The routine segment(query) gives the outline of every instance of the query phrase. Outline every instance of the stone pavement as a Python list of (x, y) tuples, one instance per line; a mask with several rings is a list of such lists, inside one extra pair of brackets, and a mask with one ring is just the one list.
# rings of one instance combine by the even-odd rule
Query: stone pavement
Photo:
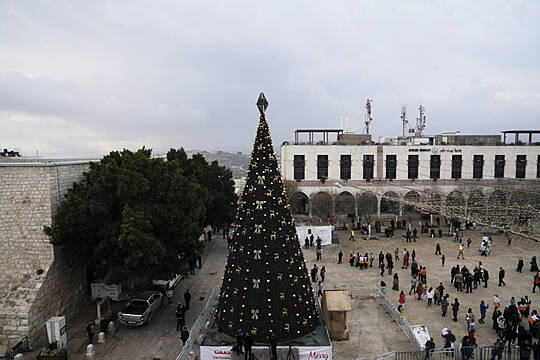
[[(491, 317), (493, 310), (492, 298), (494, 294), (498, 294), (503, 307), (509, 303), (513, 295), (517, 301), (526, 294), (532, 301), (532, 309), (540, 309), (540, 293), (532, 294), (532, 282), (534, 274), (529, 271), (529, 262), (533, 254), (540, 258), (540, 244), (534, 241), (525, 239), (514, 239), (511, 246), (506, 246), (506, 240), (500, 235), (493, 236), (494, 244), (492, 253), (487, 257), (481, 257), (478, 251), (482, 235), (479, 229), (464, 232), (464, 239), (471, 238), (472, 242), (470, 249), (465, 246), (465, 260), (457, 260), (458, 244), (453, 242), (451, 237), (442, 237), (441, 242), (442, 253), (446, 255), (446, 264), (442, 268), (440, 257), (434, 255), (435, 245), (439, 238), (432, 239), (423, 234), (416, 243), (406, 243), (401, 231), (396, 231), (396, 236), (388, 239), (382, 234), (375, 234), (378, 239), (349, 241), (349, 232), (335, 231), (342, 243), (323, 247), (323, 260), (319, 262), (319, 268), (325, 266), (327, 270), (325, 284), (365, 284), (379, 287), (381, 279), (380, 271), (376, 268), (379, 251), (390, 252), (394, 256), (394, 250), (399, 246), (401, 262), (404, 248), (416, 250), (416, 260), (419, 265), (427, 266), (427, 285), (436, 287), (441, 281), (450, 295), (451, 302), (456, 296), (461, 304), (457, 322), (453, 322), (450, 308), (446, 317), (442, 319), (440, 307), (435, 305), (428, 309), (426, 300), (418, 300), (407, 294), (410, 287), (410, 268), (402, 271), (401, 264), (394, 263), (394, 273), (398, 272), (400, 289), (406, 290), (405, 316), (412, 325), (419, 324), (426, 325), (437, 346), (442, 347), (441, 330), (445, 327), (451, 329), (459, 340), (465, 334), (466, 326), (465, 315), (468, 308), (472, 308), (477, 320), (479, 316), (479, 304), (481, 299), (490, 305), (484, 325), (477, 323), (477, 340), (479, 344), (491, 344), (496, 340), (496, 334), (491, 328)], [(480, 260), (488, 270), (490, 277), (487, 288), (480, 286), (471, 293), (457, 292), (450, 282), (450, 268), (458, 263), (461, 268), (464, 264), (472, 271)], [(399, 343), (393, 343), (393, 338), (385, 335), (385, 328), (377, 323), (379, 316), (367, 308), (358, 315), (354, 310), (349, 318), (350, 322), (358, 321), (357, 316), (374, 319), (366, 321), (364, 333), (378, 333), (380, 338), (373, 336), (373, 342), (379, 342), (379, 348), (401, 349)], [(374, 267), (362, 271), (350, 266), (348, 260), (351, 251), (363, 253), (373, 251), (375, 256)], [(392, 276), (386, 274), (383, 278), (387, 285), (387, 294), (397, 308), (399, 292), (392, 290)], [(304, 250), (307, 265), (310, 269), (315, 262), (315, 249)], [(501, 265), (506, 271), (506, 286), (498, 288), (498, 272)], [(517, 273), (515, 269), (520, 255), (524, 260), (523, 273)], [(340, 247), (344, 252), (343, 265), (336, 264)], [(338, 350), (341, 342), (334, 342), (333, 346)], [(391, 323), (387, 323), (389, 329), (398, 325)], [(372, 349), (374, 344), (369, 344)]]
[[(116, 325), (116, 332), (112, 338), (108, 338), (106, 344), (96, 344), (96, 359), (133, 360), (158, 358), (162, 360), (175, 359), (182, 347), (180, 332), (176, 331), (175, 309), (179, 299), (183, 300), (183, 295), (186, 289), (190, 290), (192, 297), (190, 309), (186, 314), (186, 326), (190, 329), (205, 305), (213, 286), (221, 284), (221, 277), (226, 264), (227, 246), (226, 242), (220, 234), (214, 236), (212, 241), (208, 243), (202, 256), (202, 269), (196, 269), (196, 274), (188, 276), (179, 282), (175, 290), (173, 306), (169, 307), (165, 298), (163, 305), (156, 315), (152, 317), (152, 322), (141, 327), (130, 328), (118, 323)], [(86, 326), (88, 322), (96, 317), (95, 305), (89, 303), (87, 307), (81, 310), (81, 314), (73, 324), (67, 324), (68, 341), (68, 355), (70, 359), (84, 359), (87, 343)], [(126, 305), (122, 302), (113, 305), (113, 314)], [(37, 351), (32, 354), (26, 354), (24, 358), (34, 359)], [(97, 343), (97, 333), (93, 342)]]

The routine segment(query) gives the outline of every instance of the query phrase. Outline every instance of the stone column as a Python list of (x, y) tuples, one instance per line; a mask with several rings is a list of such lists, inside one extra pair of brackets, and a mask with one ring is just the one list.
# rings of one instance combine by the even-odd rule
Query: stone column
[(381, 195), (377, 195), (377, 216), (380, 217), (381, 215), (381, 205), (382, 197)]

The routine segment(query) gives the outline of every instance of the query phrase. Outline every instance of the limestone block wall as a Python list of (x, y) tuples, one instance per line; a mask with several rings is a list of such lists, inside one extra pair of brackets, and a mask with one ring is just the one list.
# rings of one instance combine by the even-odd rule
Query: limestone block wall
[[(0, 163), (0, 345), (13, 345), (25, 336), (29, 336), (31, 346), (38, 346), (46, 342), (45, 320), (56, 315), (65, 315), (69, 318), (77, 309), (85, 297), (86, 273), (85, 269), (71, 269), (67, 267), (60, 251), (52, 246), (43, 231), (43, 226), (49, 225), (59, 203), (73, 183), (81, 179), (83, 173), (89, 169), (89, 161), (81, 162), (47, 163)], [(44, 270), (39, 276), (37, 270)]]

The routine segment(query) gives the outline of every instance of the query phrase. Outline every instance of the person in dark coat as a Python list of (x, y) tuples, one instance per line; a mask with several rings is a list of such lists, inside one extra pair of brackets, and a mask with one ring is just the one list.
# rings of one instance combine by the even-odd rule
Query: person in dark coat
[(393, 279), (393, 283), (392, 290), (400, 291), (399, 290), (399, 280), (398, 275), (399, 274), (395, 273)]
[(252, 354), (252, 347), (254, 342), (253, 339), (249, 333), (245, 333), (244, 338), (244, 344), (245, 356), (245, 360), (251, 360)]
[(191, 275), (194, 275), (195, 273), (195, 259), (191, 258), (188, 260), (188, 264), (189, 270)]
[(184, 294), (185, 306), (185, 310), (189, 310), (190, 308), (190, 303), (192, 296), (188, 288)]
[(239, 330), (236, 335), (236, 352), (238, 356), (241, 354), (245, 353), (242, 351), (244, 334), (242, 330)]
[(93, 322), (89, 322), (86, 328), (88, 339), (88, 344), (92, 344), (93, 343), (94, 331), (94, 324)]
[(180, 301), (179, 301), (175, 314), (177, 320), (177, 324), (176, 331), (179, 331), (180, 328), (185, 326), (185, 308)]
[(517, 272), (522, 273), (522, 268), (523, 270), (524, 263), (522, 258), (521, 257), (518, 261), (517, 267), (516, 270)]
[(278, 359), (277, 354), (278, 339), (276, 335), (275, 334), (271, 334), (269, 337), (269, 341), (271, 349), (272, 359), (272, 360), (276, 360)]
[(483, 274), (484, 287), (487, 288), (487, 285), (489, 277), (489, 273), (488, 273), (487, 269), (484, 269)]
[(186, 326), (184, 326), (181, 332), (181, 333), (180, 337), (183, 343), (184, 346), (189, 338), (189, 331), (188, 331)]
[(533, 256), (530, 262), (531, 266), (530, 271), (533, 272), (538, 272), (539, 270), (536, 260), (536, 256)]
[(457, 298), (455, 298), (455, 300), (453, 304), (452, 305), (453, 321), (456, 322), (458, 321), (458, 313), (460, 305)]
[(338, 254), (338, 264), (342, 264), (343, 253), (341, 249), (340, 252)]

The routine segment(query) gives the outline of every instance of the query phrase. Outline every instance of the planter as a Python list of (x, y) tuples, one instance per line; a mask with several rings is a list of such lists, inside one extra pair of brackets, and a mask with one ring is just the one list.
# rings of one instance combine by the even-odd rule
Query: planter
[(65, 348), (60, 354), (52, 355), (37, 355), (36, 360), (67, 360), (67, 351)]

